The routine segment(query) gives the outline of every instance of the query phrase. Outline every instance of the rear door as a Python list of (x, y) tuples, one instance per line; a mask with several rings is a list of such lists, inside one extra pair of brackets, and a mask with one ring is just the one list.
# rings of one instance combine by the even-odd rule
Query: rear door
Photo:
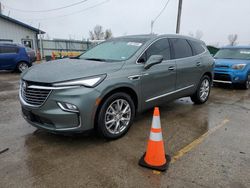
[(170, 56), (170, 46), (169, 42), (167, 38), (161, 38), (163, 39), (159, 39), (152, 44), (151, 45), (142, 55), (139, 59), (138, 62), (140, 63), (144, 63), (148, 60), (151, 55), (162, 55), (163, 59), (162, 63), (152, 66), (149, 70), (143, 69), (142, 74), (141, 82), (142, 104), (145, 104), (145, 108), (146, 107), (152, 106), (153, 103), (159, 99), (164, 99), (164, 97), (166, 97), (168, 93), (170, 93), (175, 90), (176, 74), (176, 66), (175, 61), (172, 61)]
[(192, 88), (199, 82), (200, 78), (200, 72), (201, 72), (199, 68), (201, 66), (201, 62), (200, 61), (199, 56), (195, 56), (192, 54), (194, 54), (190, 44), (186, 39), (180, 38), (171, 38), (170, 41), (173, 53), (173, 59), (175, 59), (177, 68), (176, 90), (180, 90), (185, 89)]
[(18, 48), (13, 46), (0, 46), (0, 65), (1, 69), (5, 69), (14, 68), (16, 65), (16, 59), (18, 55)]

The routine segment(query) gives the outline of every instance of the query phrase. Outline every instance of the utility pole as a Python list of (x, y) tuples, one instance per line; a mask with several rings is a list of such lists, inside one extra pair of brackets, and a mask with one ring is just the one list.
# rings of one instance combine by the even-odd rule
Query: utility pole
[(152, 19), (151, 24), (151, 30), (150, 34), (153, 34), (153, 30), (154, 22)]
[(2, 14), (2, 5), (0, 1), (0, 14)]
[(39, 44), (40, 42), (40, 48), (39, 46), (40, 50), (40, 54), (41, 60), (44, 54), (43, 53), (42, 38), (41, 34), (42, 36), (40, 26), (41, 26), (39, 22), (38, 30), (39, 28), (39, 34), (40, 40)]
[(176, 33), (179, 34), (180, 32), (180, 27), (181, 19), (182, 5), (182, 0), (179, 0), (178, 11), (177, 20), (176, 29)]

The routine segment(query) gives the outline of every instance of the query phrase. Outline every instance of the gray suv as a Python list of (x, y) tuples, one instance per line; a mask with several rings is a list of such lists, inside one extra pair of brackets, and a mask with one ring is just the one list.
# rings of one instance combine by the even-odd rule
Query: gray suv
[(24, 118), (33, 126), (53, 132), (82, 132), (95, 128), (103, 136), (110, 139), (115, 139), (124, 135), (128, 130), (132, 123), (136, 113), (137, 113), (177, 98), (190, 96), (193, 102), (197, 104), (201, 104), (206, 102), (209, 96), (211, 84), (214, 61), (207, 49), (204, 42), (189, 37), (178, 35), (139, 35), (114, 38), (102, 43), (89, 50), (78, 57), (73, 59), (64, 59), (41, 64), (32, 67), (22, 75), (20, 83), (20, 92), (19, 94)]

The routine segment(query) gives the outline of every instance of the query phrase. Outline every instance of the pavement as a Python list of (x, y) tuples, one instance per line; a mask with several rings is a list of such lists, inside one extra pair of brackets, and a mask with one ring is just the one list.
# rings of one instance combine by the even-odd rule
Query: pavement
[(172, 161), (167, 172), (163, 173), (138, 166), (138, 161), (145, 151), (151, 124), (153, 109), (138, 116), (130, 130), (123, 138), (113, 141), (106, 141), (93, 133), (86, 135), (73, 135), (69, 136), (57, 135), (38, 130), (30, 125), (22, 118), (18, 96), (18, 90), (19, 74), (0, 71), (0, 187), (75, 187), (102, 187), (106, 188), (128, 187), (149, 188), (186, 187), (215, 187), (246, 188), (250, 186), (250, 90), (235, 89), (230, 87), (213, 87), (209, 101), (203, 105), (194, 105), (189, 98), (183, 98), (164, 105), (160, 107), (162, 127), (166, 153), (172, 156)]

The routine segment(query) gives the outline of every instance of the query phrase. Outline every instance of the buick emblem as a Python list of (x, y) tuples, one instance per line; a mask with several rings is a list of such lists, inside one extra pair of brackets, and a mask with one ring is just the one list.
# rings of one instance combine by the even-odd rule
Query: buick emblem
[(25, 91), (26, 90), (28, 85), (27, 84), (24, 80), (22, 83), (22, 87)]

